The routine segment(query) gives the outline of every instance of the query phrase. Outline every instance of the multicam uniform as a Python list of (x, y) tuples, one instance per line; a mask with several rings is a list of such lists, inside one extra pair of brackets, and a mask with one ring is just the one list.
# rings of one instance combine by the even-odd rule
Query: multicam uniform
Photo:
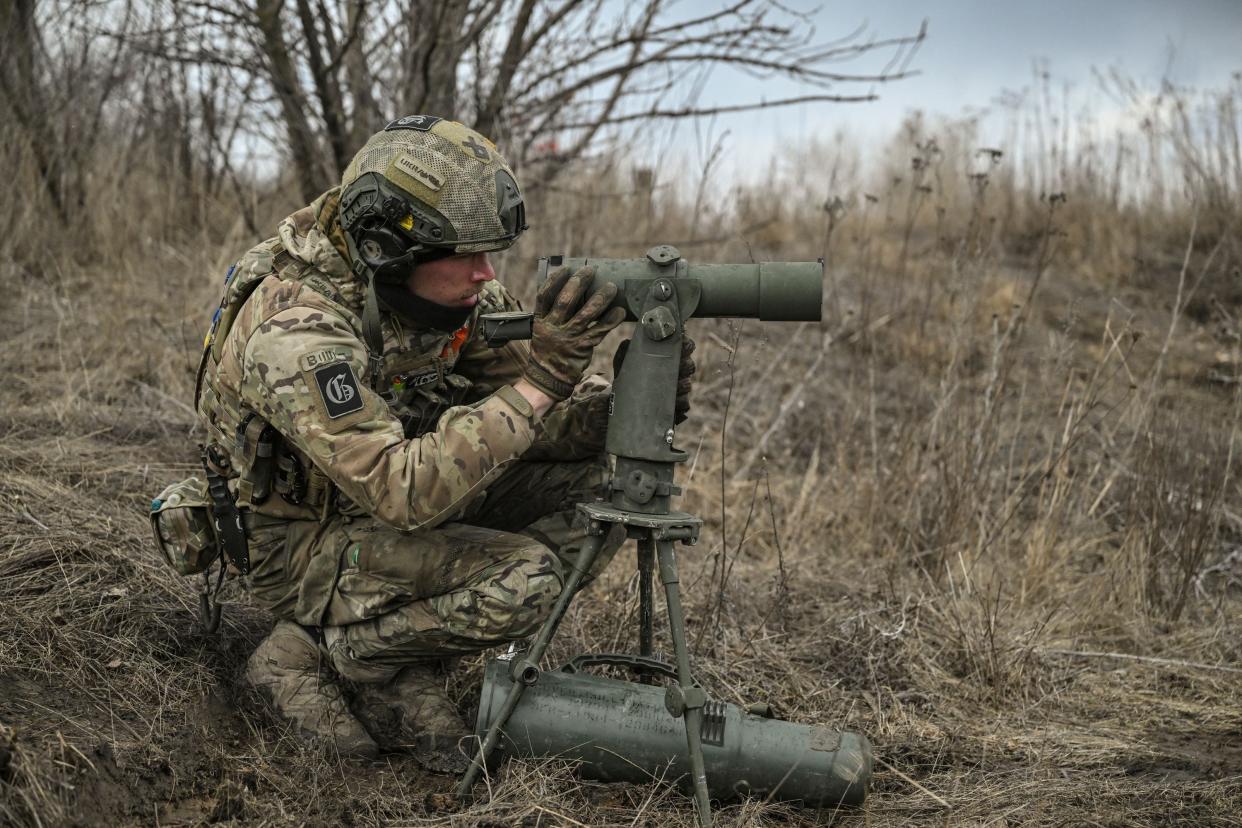
[[(370, 376), (361, 320), (364, 286), (351, 272), (337, 214), (339, 191), (334, 189), (281, 223), (278, 236), (255, 247), (232, 270), (223, 307), (240, 309), (218, 321), (202, 375), (197, 411), (239, 475), (232, 484), (250, 536), (252, 594), (280, 618), (321, 629), (338, 671), (361, 679), (369, 667), (389, 668), (424, 657), (472, 651), (532, 633), (561, 589), (565, 567), (585, 533), (572, 504), (593, 497), (606, 478), (601, 458), (607, 385), (593, 377), (541, 420), (512, 385), (520, 379), (527, 345), (518, 341), (493, 350), (482, 343), (475, 324), (479, 313), (520, 308), (497, 282), (487, 282), (477, 306), (457, 332), (435, 331), (388, 313), (382, 317), (383, 349), (380, 376)], [(607, 545), (610, 554), (622, 537)]]

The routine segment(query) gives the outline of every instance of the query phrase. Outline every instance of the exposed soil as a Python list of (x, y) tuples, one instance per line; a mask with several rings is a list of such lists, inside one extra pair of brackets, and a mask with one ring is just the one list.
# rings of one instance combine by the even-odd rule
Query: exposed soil
[[(677, 478), (687, 487), (681, 507), (706, 518), (702, 542), (679, 556), (695, 667), (709, 694), (732, 703), (772, 702), (787, 719), (866, 733), (878, 759), (865, 808), (828, 814), (755, 800), (721, 805), (719, 826), (1242, 826), (1242, 494), (1237, 483), (1241, 331), (1221, 309), (1232, 293), (1226, 273), (1210, 272), (1195, 300), (1218, 310), (1170, 319), (1180, 259), (1114, 282), (1054, 266), (1037, 286), (1030, 257), (955, 258), (958, 247), (929, 235), (926, 250), (895, 269), (900, 242), (881, 237), (853, 252), (861, 274), (836, 281), (823, 325), (771, 330), (754, 321), (695, 320), (699, 366), (692, 419), (677, 437), (693, 457)], [(668, 786), (592, 784), (558, 760), (508, 762), (468, 805), (451, 802), (452, 779), (425, 774), (399, 753), (372, 763), (346, 762), (295, 739), (239, 683), (243, 662), (273, 622), (235, 583), (226, 584), (224, 626), (215, 637), (197, 631), (197, 583), (174, 576), (152, 550), (145, 509), (155, 491), (197, 470), (190, 399), (202, 313), (214, 296), (216, 253), (150, 244), (148, 266), (162, 278), (129, 279), (114, 267), (66, 263), (56, 276), (15, 269), (0, 306), (0, 364), (23, 367), (0, 382), (0, 825), (205, 825), (693, 826), (689, 800)], [(627, 552), (572, 606), (549, 662), (585, 651), (637, 649), (632, 553)], [(449, 688), (465, 714), (474, 713), (484, 661), (464, 659)], [(753, 253), (792, 259), (819, 255), (809, 246)], [(737, 243), (716, 253), (740, 261), (753, 252)]]

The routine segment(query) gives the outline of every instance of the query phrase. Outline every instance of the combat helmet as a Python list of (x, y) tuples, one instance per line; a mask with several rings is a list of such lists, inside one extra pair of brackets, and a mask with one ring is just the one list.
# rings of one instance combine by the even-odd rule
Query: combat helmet
[(512, 171), (493, 142), (461, 123), (426, 114), (399, 118), (371, 137), (349, 164), (342, 176), (339, 215), (354, 273), (369, 286), (362, 321), (371, 361), (372, 382), (376, 381), (382, 347), (376, 284), (403, 282), (415, 265), (458, 254), (500, 251), (509, 247), (526, 228), (524, 200)]
[(463, 124), (428, 115), (413, 115), (395, 120), (369, 139), (344, 172), (341, 184), (340, 221), (353, 248), (349, 253), (381, 281), (404, 279), (413, 265), (456, 254), (499, 251), (510, 247), (526, 227), (524, 202), (513, 172), (492, 142)]

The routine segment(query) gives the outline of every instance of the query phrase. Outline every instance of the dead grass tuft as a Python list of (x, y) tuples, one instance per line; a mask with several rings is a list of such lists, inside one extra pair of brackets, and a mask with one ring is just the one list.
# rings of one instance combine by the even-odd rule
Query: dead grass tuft
[[(850, 146), (810, 146), (797, 173), (773, 169), (781, 187), (740, 189), (731, 200), (700, 198), (696, 213), (652, 175), (631, 175), (623, 162), (570, 173), (531, 210), (540, 225), (500, 262), (507, 281), (528, 298), (534, 254), (635, 255), (655, 241), (676, 241), (688, 257), (725, 260), (826, 258), (830, 265), (822, 326), (695, 321), (700, 367), (693, 418), (678, 439), (690, 452), (683, 507), (706, 517), (703, 542), (682, 554), (684, 591), (699, 672), (712, 693), (731, 702), (771, 701), (789, 718), (863, 730), (877, 747), (875, 793), (862, 814), (817, 814), (751, 801), (722, 809), (719, 825), (1238, 825), (1242, 804), (1242, 702), (1238, 691), (1242, 508), (1234, 459), (1239, 418), (1238, 179), (1167, 107), (1154, 114), (1149, 138), (1167, 149), (1157, 177), (1134, 152), (1111, 156), (1106, 143), (1064, 146), (1059, 167), (1025, 143), (981, 156), (969, 126), (911, 121), (878, 181), (865, 178)], [(196, 632), (194, 585), (165, 572), (149, 545), (145, 509), (152, 492), (195, 468), (191, 389), (199, 339), (227, 263), (252, 241), (231, 193), (187, 203), (192, 181), (170, 189), (166, 171), (136, 147), (99, 141), (83, 196), (89, 218), (71, 245), (25, 200), (2, 205), (9, 232), (0, 241), (0, 360), (11, 369), (0, 390), (0, 823), (23, 825), (173, 823), (484, 825), (691, 825), (688, 801), (666, 786), (609, 787), (581, 781), (559, 762), (513, 762), (488, 782), (489, 798), (458, 810), (440, 808), (452, 781), (423, 775), (398, 755), (366, 768), (303, 748), (236, 686), (243, 661), (271, 621), (233, 585), (220, 636)], [(572, 609), (553, 659), (584, 650), (633, 647), (637, 594), (625, 557)], [(245, 212), (264, 228), (294, 205), (281, 190), (245, 193)], [(476, 703), (483, 659), (466, 661), (454, 685), (464, 709)], [(12, 187), (36, 174), (14, 144)]]

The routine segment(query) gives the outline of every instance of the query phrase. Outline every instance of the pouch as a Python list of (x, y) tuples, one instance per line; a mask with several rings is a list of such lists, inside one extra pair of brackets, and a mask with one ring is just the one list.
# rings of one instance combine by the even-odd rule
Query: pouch
[(150, 515), (155, 543), (168, 564), (181, 575), (193, 575), (205, 571), (220, 554), (214, 533), (209, 508), (210, 498), (206, 481), (198, 477), (191, 477), (185, 480), (170, 484), (152, 501)]

